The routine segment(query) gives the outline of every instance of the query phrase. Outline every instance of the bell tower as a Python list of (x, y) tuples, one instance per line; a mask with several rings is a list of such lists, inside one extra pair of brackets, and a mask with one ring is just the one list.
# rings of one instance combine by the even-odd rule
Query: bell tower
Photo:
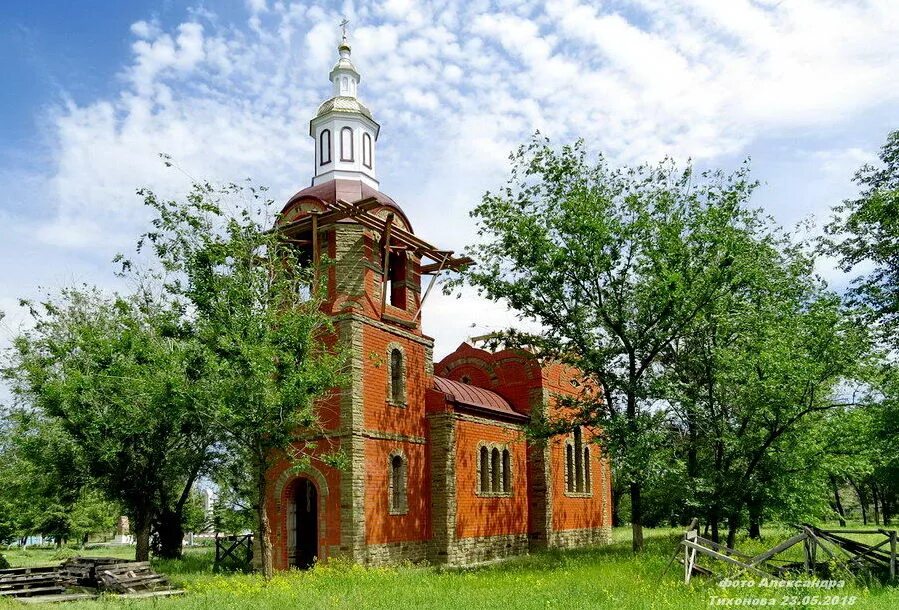
[(335, 179), (351, 179), (361, 181), (375, 189), (379, 186), (375, 169), (375, 145), (379, 134), (380, 126), (373, 118), (369, 109), (357, 99), (357, 94), (361, 77), (351, 60), (351, 48), (347, 38), (345, 19), (341, 25), (343, 29), (342, 39), (338, 47), (338, 59), (329, 76), (332, 86), (332, 96), (320, 105), (315, 117), (310, 121), (309, 135), (315, 140), (315, 167), (313, 186)]

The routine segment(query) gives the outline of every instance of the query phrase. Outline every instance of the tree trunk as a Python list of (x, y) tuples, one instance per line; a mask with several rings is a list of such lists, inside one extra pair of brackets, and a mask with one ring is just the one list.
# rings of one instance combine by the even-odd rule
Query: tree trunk
[(894, 511), (893, 497), (888, 492), (887, 494), (881, 493), (880, 502), (881, 500), (881, 505), (882, 521), (885, 526), (891, 525), (892, 518)]
[(256, 466), (256, 476), (258, 500), (257, 505), (258, 528), (261, 570), (265, 579), (269, 580), (274, 576), (273, 563), (273, 550), (271, 539), (270, 524), (266, 508), (266, 503), (268, 484), (265, 476), (266, 472), (265, 463), (263, 459)]
[(845, 515), (839, 491), (839, 486), (835, 476), (831, 475), (830, 480), (834, 496), (834, 508), (838, 515), (839, 523), (840, 527), (846, 527)]
[(170, 509), (165, 509), (160, 515), (156, 521), (156, 526), (155, 530), (158, 537), (158, 548), (154, 550), (159, 557), (169, 559), (178, 559), (182, 557), (182, 552), (184, 533), (181, 513)]
[[(632, 548), (635, 553), (643, 551), (642, 510), (642, 487), (640, 482), (631, 480), (630, 485), (631, 511), (632, 537)], [(633, 354), (631, 354), (630, 365), (629, 387), (627, 395), (627, 411), (628, 427), (631, 433), (636, 436), (637, 430), (637, 397), (634, 391), (636, 380)]]
[(850, 479), (849, 482), (856, 494), (859, 501), (861, 511), (862, 515), (863, 524), (867, 525), (868, 521), (867, 506), (867, 497), (862, 488)]
[(632, 537), (632, 547), (634, 552), (641, 552), (643, 548), (642, 514), (641, 499), (642, 488), (640, 482), (631, 482), (630, 487), (631, 509)]
[(749, 505), (749, 523), (748, 534), (751, 539), (761, 540), (761, 522), (762, 508), (759, 502), (753, 500)]
[(611, 489), (612, 499), (612, 527), (618, 527), (621, 525), (620, 514), (619, 514), (621, 495), (621, 490), (613, 485)]
[(150, 542), (151, 520), (150, 515), (146, 512), (135, 513), (134, 534), (136, 547), (135, 556), (135, 560), (139, 562), (145, 562), (150, 560)]
[(709, 523), (711, 527), (711, 540), (716, 543), (720, 543), (719, 524), (719, 510), (717, 506), (713, 506), (709, 512)]
[(192, 488), (202, 464), (202, 460), (198, 460), (188, 477), (181, 494), (173, 509), (166, 507), (156, 522), (156, 532), (158, 536), (158, 556), (169, 559), (181, 559), (183, 551), (184, 527), (183, 521), (184, 515), (184, 508), (189, 499)]
[(871, 482), (871, 486), (872, 494), (872, 499), (874, 514), (874, 518), (876, 526), (881, 524), (880, 511), (880, 503), (878, 489), (876, 483)]
[(726, 545), (732, 549), (735, 548), (735, 538), (740, 525), (740, 512), (733, 512), (728, 518), (728, 533)]

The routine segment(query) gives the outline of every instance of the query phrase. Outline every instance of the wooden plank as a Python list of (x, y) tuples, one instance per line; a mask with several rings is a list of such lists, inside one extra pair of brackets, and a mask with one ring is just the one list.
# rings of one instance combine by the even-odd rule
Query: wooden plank
[(890, 541), (888, 539), (872, 547), (872, 546), (828, 532), (822, 532), (819, 534), (826, 539), (853, 553), (863, 556), (870, 559), (872, 558), (886, 565), (889, 559), (889, 554), (877, 550)]
[[(475, 261), (466, 255), (461, 257), (451, 258), (447, 261), (447, 268), (456, 269), (461, 266), (471, 265)], [(421, 274), (430, 274), (443, 268), (443, 262), (439, 261), (431, 264), (421, 266)]]
[(448, 254), (439, 264), (435, 274), (431, 278), (423, 296), (421, 298), (418, 306), (413, 316), (413, 320), (418, 320), (424, 304), (427, 298), (430, 293), (443, 269), (444, 264), (449, 260), (450, 256)]
[(181, 589), (166, 589), (162, 590), (145, 592), (127, 593), (119, 596), (120, 599), (139, 599), (157, 597), (181, 595), (185, 593), (185, 591)]
[(726, 546), (725, 544), (717, 543), (711, 540), (698, 535), (697, 534), (696, 540), (716, 551), (724, 550), (728, 555), (736, 555), (748, 559), (752, 559), (752, 556)]
[(51, 595), (43, 595), (38, 597), (26, 598), (20, 598), (18, 601), (25, 604), (39, 604), (63, 602), (95, 599), (100, 596), (96, 594), (86, 593), (63, 593), (65, 594)]
[[(360, 200), (353, 203), (339, 201), (332, 211), (318, 212), (319, 220), (319, 225), (321, 227), (332, 224), (340, 220), (380, 207), (387, 207), (375, 198), (372, 197)], [(285, 233), (292, 232), (294, 233), (309, 229), (311, 225), (311, 218), (312, 214), (297, 220), (275, 227), (270, 231), (280, 231)]]
[[(444, 254), (453, 252), (448, 250), (442, 250), (398, 226), (394, 225), (392, 231), (392, 237), (398, 240), (401, 244), (409, 246), (426, 254), (435, 261), (439, 261)], [(383, 234), (386, 228), (386, 221), (368, 211), (353, 217), (354, 221), (366, 227), (379, 232)], [(337, 202), (341, 205), (351, 205), (344, 202)]]
[(14, 597), (25, 596), (40, 595), (52, 593), (62, 593), (66, 590), (60, 586), (51, 586), (49, 587), (41, 587), (4, 591), (0, 591), (0, 596), (5, 597)]
[(123, 563), (108, 565), (97, 565), (95, 570), (102, 571), (114, 571), (141, 569), (147, 569), (151, 568), (151, 562), (126, 562), (128, 563)]
[[(712, 576), (715, 574), (709, 569), (694, 563), (692, 566), (692, 572), (704, 576)], [(678, 563), (683, 564), (684, 562), (682, 558), (677, 558)]]
[(753, 572), (760, 576), (768, 578), (771, 575), (769, 574), (726, 555), (719, 553), (689, 540), (685, 540), (681, 543), (699, 552), (719, 560), (724, 561)]
[(59, 568), (58, 566), (35, 566), (31, 567), (12, 568), (0, 570), (0, 580), (2, 580), (8, 576), (16, 576), (28, 574), (36, 574), (56, 572)]
[(803, 532), (792, 537), (769, 550), (762, 553), (751, 558), (749, 563), (752, 565), (756, 565), (786, 550), (807, 538), (807, 534)]

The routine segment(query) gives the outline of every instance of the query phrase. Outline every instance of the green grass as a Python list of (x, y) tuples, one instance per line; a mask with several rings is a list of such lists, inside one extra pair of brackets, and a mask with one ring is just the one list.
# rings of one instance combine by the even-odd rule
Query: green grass
[[(293, 571), (279, 574), (269, 584), (254, 574), (215, 575), (212, 571), (210, 550), (190, 550), (183, 561), (155, 561), (156, 570), (168, 574), (174, 583), (189, 590), (184, 598), (122, 602), (111, 598), (65, 605), (73, 610), (128, 608), (138, 610), (145, 608), (183, 610), (247, 608), (270, 609), (293, 608), (336, 608), (400, 610), (422, 608), (473, 610), (484, 608), (591, 608), (630, 609), (709, 608), (712, 596), (777, 598), (780, 602), (793, 593), (770, 589), (721, 589), (712, 581), (695, 578), (689, 586), (682, 583), (682, 567), (675, 563), (665, 576), (661, 576), (681, 535), (677, 530), (648, 530), (646, 552), (636, 558), (630, 551), (629, 529), (615, 530), (613, 544), (603, 548), (539, 553), (483, 568), (456, 570), (410, 567), (373, 569), (333, 562), (308, 572)], [(887, 587), (874, 582), (865, 587), (848, 583), (844, 590), (799, 592), (799, 596), (819, 596), (819, 604), (776, 606), (782, 608), (820, 607), (821, 597), (835, 594), (857, 596), (854, 608), (882, 610), (899, 608), (899, 587)], [(736, 546), (747, 553), (757, 552), (785, 538), (791, 531), (771, 531), (762, 543), (741, 539)], [(33, 551), (25, 558), (12, 551), (7, 554), (12, 564), (35, 564), (39, 552), (52, 557), (52, 551)], [(14, 602), (0, 602), (0, 608), (15, 607)], [(93, 554), (108, 555), (108, 549), (97, 549)]]

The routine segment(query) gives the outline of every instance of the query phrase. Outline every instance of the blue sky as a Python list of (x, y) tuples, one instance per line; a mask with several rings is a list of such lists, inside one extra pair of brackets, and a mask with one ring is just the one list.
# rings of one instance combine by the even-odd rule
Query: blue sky
[[(835, 0), (652, 0), (524, 2), (478, 0), (457, 4), (389, 0), (355, 3), (232, 0), (221, 2), (161, 1), (6, 2), (0, 20), (0, 281), (0, 308), (9, 314), (0, 333), (8, 337), (24, 322), (15, 299), (80, 281), (115, 288), (110, 258), (130, 248), (147, 218), (134, 189), (146, 185), (171, 196), (184, 191), (186, 177), (163, 167), (156, 155), (169, 152), (190, 175), (219, 181), (251, 177), (270, 186), (278, 201), (310, 183), (312, 168), (308, 120), (329, 91), (327, 74), (336, 57), (337, 21), (348, 16), (354, 61), (362, 74), (360, 95), (382, 126), (377, 152), (381, 187), (404, 207), (419, 235), (459, 251), (474, 235), (468, 212), (485, 190), (503, 184), (509, 151), (538, 129), (560, 143), (584, 136), (590, 149), (620, 163), (691, 157), (702, 167), (735, 168), (747, 155), (762, 186), (753, 201), (787, 226), (810, 217), (819, 228), (831, 205), (854, 192), (849, 178), (862, 163), (873, 160), (888, 131), (899, 128), (899, 15), (894, 0), (843, 2)], [(434, 293), (424, 311), (425, 330), (437, 339), (438, 358), (466, 337), (511, 323), (509, 312), (468, 295), (459, 302)], [(819, 271), (839, 287), (847, 280), (823, 260)]]

